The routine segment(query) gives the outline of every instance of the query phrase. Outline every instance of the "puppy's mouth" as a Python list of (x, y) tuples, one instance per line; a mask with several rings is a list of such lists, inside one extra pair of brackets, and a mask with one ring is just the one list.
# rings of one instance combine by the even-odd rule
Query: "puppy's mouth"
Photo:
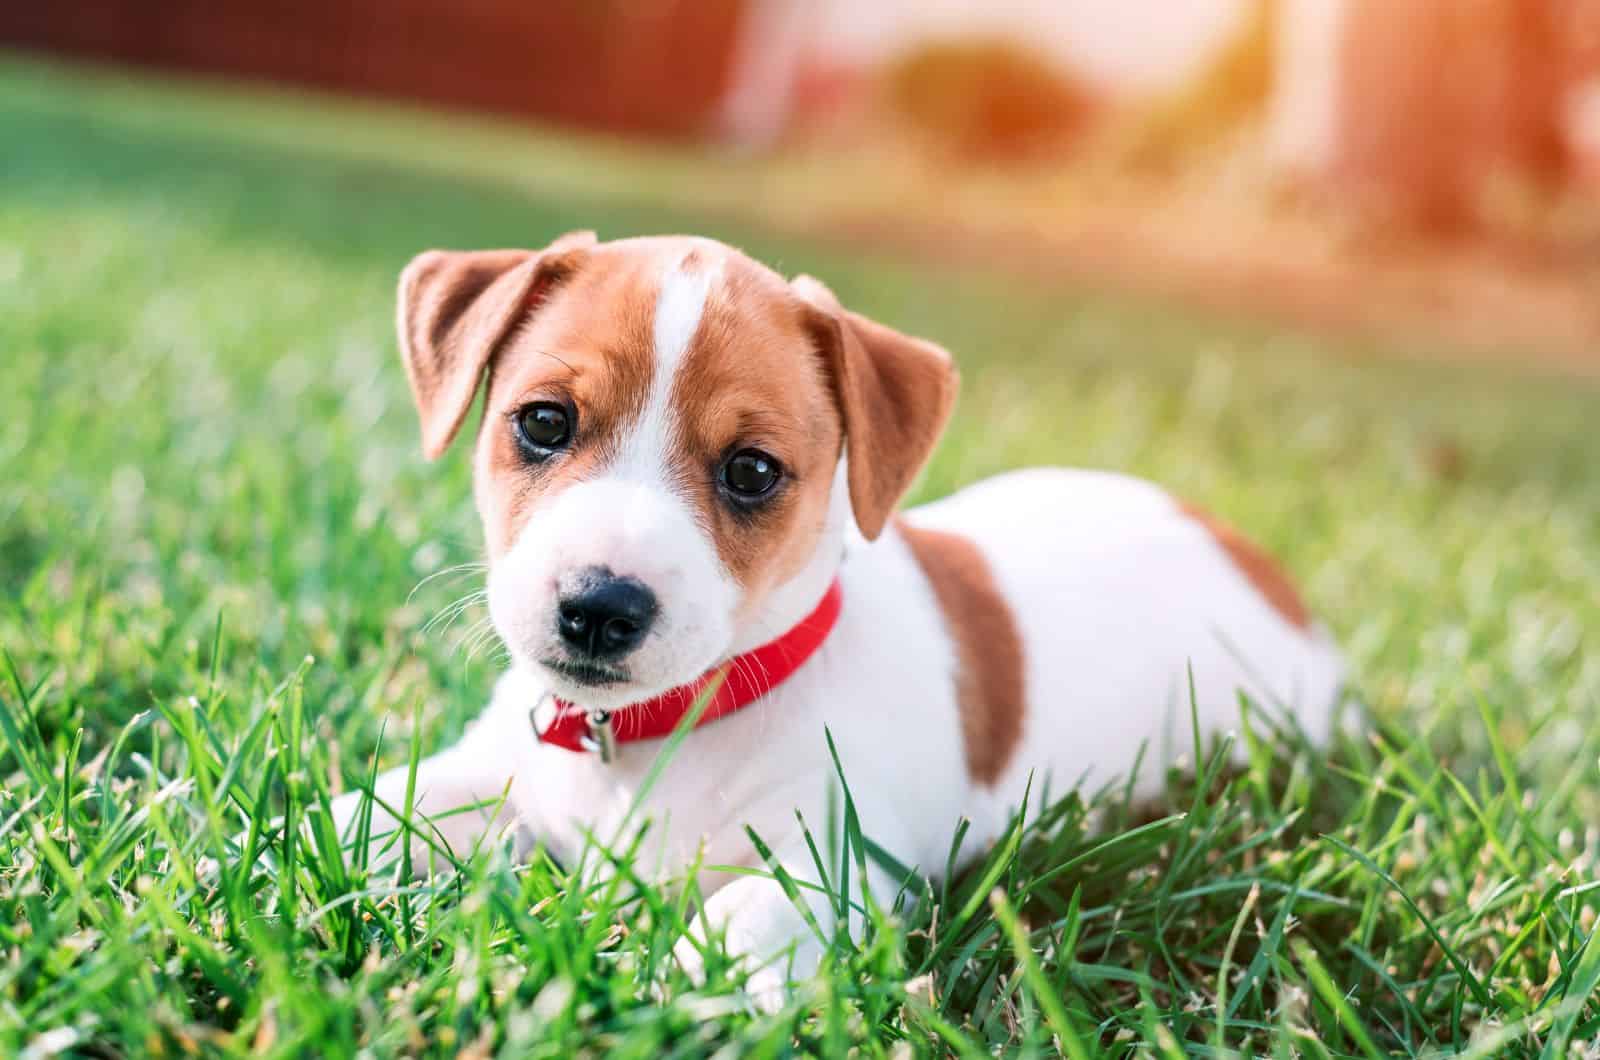
[(590, 688), (605, 688), (627, 683), (631, 679), (625, 671), (595, 663), (557, 658), (545, 658), (540, 661), (543, 666), (577, 685)]

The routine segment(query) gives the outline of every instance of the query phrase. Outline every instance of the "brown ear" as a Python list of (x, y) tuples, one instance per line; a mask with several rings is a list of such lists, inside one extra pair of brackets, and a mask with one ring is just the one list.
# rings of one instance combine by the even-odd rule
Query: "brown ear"
[(571, 273), (586, 247), (596, 242), (593, 232), (575, 232), (562, 236), (544, 250), (426, 251), (412, 260), (399, 277), (397, 327), (401, 352), (421, 422), (423, 452), (428, 459), (438, 458), (449, 445), (466, 416), (491, 357), (517, 324), (546, 297), (552, 284)]
[(949, 354), (936, 344), (902, 334), (841, 307), (831, 290), (807, 275), (794, 279), (793, 288), (807, 305), (807, 322), (827, 365), (843, 418), (848, 458), (848, 487), (858, 526), (865, 537), (875, 540), (932, 452), (953, 407), (959, 379)]

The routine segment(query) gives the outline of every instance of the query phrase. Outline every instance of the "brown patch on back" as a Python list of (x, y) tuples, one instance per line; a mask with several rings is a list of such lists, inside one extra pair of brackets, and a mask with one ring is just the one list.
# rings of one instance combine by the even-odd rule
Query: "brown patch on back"
[(1023, 647), (1011, 610), (996, 588), (987, 560), (971, 540), (956, 534), (913, 526), (901, 520), (898, 528), (930, 582), (958, 654), (957, 690), (968, 774), (981, 784), (993, 785), (1007, 766), (1021, 737), (1025, 695)]
[(1301, 629), (1310, 628), (1311, 614), (1290, 579), (1269, 555), (1234, 528), (1199, 507), (1187, 502), (1178, 502), (1180, 510), (1207, 530), (1235, 565), (1274, 610), (1291, 625)]

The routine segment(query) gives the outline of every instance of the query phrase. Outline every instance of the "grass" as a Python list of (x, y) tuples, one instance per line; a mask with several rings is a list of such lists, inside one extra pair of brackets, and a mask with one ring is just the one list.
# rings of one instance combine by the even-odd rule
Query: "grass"
[[(701, 207), (674, 209), (675, 190), (699, 168), (742, 165), (379, 108), (123, 80), (5, 60), (0, 82), (0, 800), (0, 1055), (726, 1055), (992, 1055), (1560, 1056), (1599, 1039), (1600, 746), (1600, 445), (1592, 389), (1505, 369), (1461, 368), (1430, 350), (1359, 350), (1158, 305), (774, 238)], [(462, 455), (425, 466), (391, 337), (393, 279), (408, 255), (425, 246), (532, 244), (579, 225), (614, 234), (687, 228), (733, 240), (788, 271), (822, 274), (849, 304), (957, 350), (966, 386), (954, 426), (918, 492), (928, 498), (1005, 467), (1048, 462), (1115, 467), (1154, 477), (1243, 525), (1285, 559), (1348, 648), (1373, 716), (1372, 733), (1321, 756), (1246, 726), (1250, 765), (1225, 771), (1211, 748), (1151, 816), (1095, 791), (1035, 805), (1007, 838), (954, 880), (883, 899), (863, 938), (836, 940), (824, 970), (775, 1015), (749, 1011), (735, 970), (713, 957), (709, 984), (694, 989), (664, 956), (683, 925), (681, 895), (606, 868), (604, 851), (568, 868), (484, 850), (431, 879), (370, 872), (341, 852), (322, 824), (329, 794), (450, 739), (485, 699), (498, 660), (472, 647), (477, 609), (428, 627), (476, 584), (477, 535)]]

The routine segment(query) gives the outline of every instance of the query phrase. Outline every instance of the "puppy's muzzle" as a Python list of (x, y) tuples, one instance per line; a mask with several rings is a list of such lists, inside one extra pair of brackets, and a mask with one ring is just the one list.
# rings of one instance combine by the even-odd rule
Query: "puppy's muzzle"
[(573, 581), (573, 590), (561, 592), (557, 606), (557, 628), (562, 641), (573, 658), (589, 662), (614, 662), (628, 655), (643, 642), (657, 616), (658, 602), (652, 590), (638, 579), (617, 576), (606, 567), (584, 569)]

